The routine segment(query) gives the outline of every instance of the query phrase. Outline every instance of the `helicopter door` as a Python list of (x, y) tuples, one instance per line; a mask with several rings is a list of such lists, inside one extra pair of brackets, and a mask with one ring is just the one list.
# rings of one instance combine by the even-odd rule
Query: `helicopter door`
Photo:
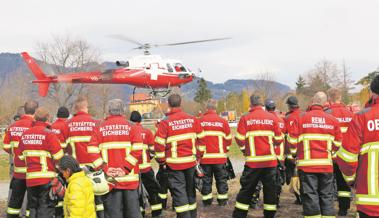
[(150, 70), (151, 80), (157, 80), (158, 78), (159, 65), (156, 63), (150, 65)]

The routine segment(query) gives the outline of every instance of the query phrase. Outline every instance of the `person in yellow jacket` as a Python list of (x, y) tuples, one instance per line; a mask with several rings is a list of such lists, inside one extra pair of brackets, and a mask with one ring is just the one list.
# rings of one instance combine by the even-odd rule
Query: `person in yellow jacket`
[(89, 178), (87, 178), (84, 172), (79, 166), (78, 162), (74, 158), (70, 156), (63, 156), (59, 163), (59, 168), (61, 172), (66, 179), (68, 184), (64, 198), (64, 218), (96, 218), (94, 194), (92, 183)]

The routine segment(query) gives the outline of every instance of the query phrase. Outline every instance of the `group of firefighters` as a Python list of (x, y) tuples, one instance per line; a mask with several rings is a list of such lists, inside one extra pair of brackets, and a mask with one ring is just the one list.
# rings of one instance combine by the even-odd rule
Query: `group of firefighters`
[[(62, 107), (58, 110), (56, 122), (48, 125), (49, 112), (35, 101), (27, 101), (24, 106), (25, 114), (7, 128), (3, 141), (3, 148), (13, 159), (13, 168), (7, 212), (7, 218), (19, 218), (26, 191), (27, 195), (27, 216), (35, 218), (72, 217), (75, 212), (54, 195), (57, 191), (55, 186), (59, 171), (56, 164), (64, 155), (73, 157), (85, 172), (103, 172), (107, 178), (107, 192), (94, 197), (94, 209), (98, 218), (136, 218), (144, 216), (144, 202), (141, 198), (141, 192), (147, 191), (152, 217), (164, 217), (162, 210), (167, 207), (167, 194), (169, 189), (172, 198), (173, 208), (179, 218), (197, 218), (196, 188), (200, 189), (204, 207), (211, 206), (214, 197), (212, 190), (213, 176), (216, 182), (218, 206), (228, 205), (228, 153), (232, 140), (232, 135), (228, 122), (216, 114), (216, 101), (210, 100), (207, 104), (207, 112), (200, 117), (195, 117), (181, 111), (181, 95), (173, 94), (168, 97), (169, 111), (157, 126), (155, 134), (141, 125), (141, 116), (137, 111), (132, 112), (129, 121), (125, 116), (125, 105), (119, 98), (108, 101), (108, 117), (101, 121), (94, 119), (88, 112), (88, 100), (81, 97), (74, 102), (74, 114), (71, 119), (68, 109)], [(241, 187), (237, 196), (232, 217), (246, 217), (254, 196), (263, 184), (263, 203), (264, 217), (275, 217), (279, 202), (282, 185), (299, 178), (299, 192), (295, 194), (298, 203), (303, 205), (303, 216), (308, 218), (335, 217), (334, 204), (334, 182), (337, 182), (339, 208), (338, 215), (346, 216), (350, 206), (351, 190), (354, 186), (357, 209), (360, 217), (379, 217), (379, 75), (371, 83), (371, 99), (360, 113), (353, 114), (341, 102), (341, 92), (337, 89), (316, 93), (306, 111), (300, 111), (297, 98), (291, 95), (286, 101), (289, 110), (284, 118), (277, 114), (275, 102), (269, 98), (264, 101), (257, 95), (250, 96), (250, 111), (241, 117), (234, 137), (245, 158), (245, 165), (240, 180)], [(159, 163), (159, 172), (155, 175), (151, 162), (153, 158)], [(75, 193), (67, 193), (71, 198), (75, 200)]]

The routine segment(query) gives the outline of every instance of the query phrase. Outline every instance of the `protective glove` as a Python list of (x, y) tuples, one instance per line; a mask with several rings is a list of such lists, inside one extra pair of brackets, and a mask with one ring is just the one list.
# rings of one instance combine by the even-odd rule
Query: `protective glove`
[(51, 187), (49, 191), (49, 196), (51, 200), (63, 199), (61, 198), (63, 198), (65, 194), (65, 190), (66, 190), (62, 182), (62, 181), (55, 177), (51, 182)]
[(289, 190), (291, 193), (295, 193), (300, 195), (300, 181), (298, 176), (293, 176), (291, 179), (291, 181), (289, 185)]
[(115, 170), (114, 171), (117, 176), (118, 177), (122, 177), (126, 175), (125, 169), (124, 171), (122, 168), (115, 168)]

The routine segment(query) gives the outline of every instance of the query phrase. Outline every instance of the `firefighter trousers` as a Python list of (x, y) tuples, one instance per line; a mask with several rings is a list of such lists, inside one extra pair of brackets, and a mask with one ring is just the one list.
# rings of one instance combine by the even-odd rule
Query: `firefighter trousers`
[(104, 212), (104, 208), (102, 196), (95, 196), (95, 204), (96, 214), (97, 218), (104, 218), (105, 216)]
[(27, 188), (28, 196), (28, 206), (30, 209), (30, 218), (51, 218), (55, 216), (56, 203), (57, 202), (50, 199), (49, 194), (50, 188), (50, 184), (45, 184), (47, 185), (42, 185), (38, 186), (30, 187)]
[(151, 170), (145, 173), (141, 173), (141, 179), (143, 184), (146, 189), (148, 194), (148, 198), (152, 213), (152, 216), (159, 216), (162, 212), (162, 203), (160, 198), (158, 194), (159, 194), (160, 188), (159, 184), (156, 179), (154, 173), (154, 172), (151, 168)]
[(334, 164), (334, 175), (336, 180), (337, 186), (337, 190), (339, 206), (339, 209), (343, 211), (348, 211), (346, 210), (350, 209), (351, 194), (351, 190), (350, 188), (345, 181), (339, 168), (337, 164)]
[(140, 208), (138, 190), (130, 190), (114, 189), (102, 197), (104, 208), (104, 212), (105, 218), (142, 218)]
[(303, 202), (303, 213), (305, 217), (318, 216), (335, 216), (333, 201), (333, 173), (309, 173), (299, 170), (299, 176), (301, 184), (301, 194)]
[(277, 171), (277, 167), (269, 168), (250, 168), (245, 166), (240, 180), (241, 188), (237, 196), (235, 210), (234, 208), (233, 217), (236, 218), (245, 218), (248, 213), (250, 203), (252, 199), (253, 193), (259, 181), (261, 181), (263, 185), (264, 205), (264, 218), (272, 218), (275, 216), (277, 205), (277, 192), (276, 194), (277, 187), (276, 183)]
[(225, 205), (228, 200), (228, 187), (227, 178), (228, 172), (227, 172), (225, 164), (202, 164), (201, 167), (205, 173), (205, 177), (203, 179), (203, 184), (201, 192), (202, 196), (203, 204), (206, 206), (211, 204), (213, 200), (212, 193), (212, 189), (213, 177), (215, 178), (217, 191), (218, 194), (217, 197), (218, 204), (222, 206)]
[(160, 166), (156, 176), (156, 178), (160, 186), (160, 189), (158, 194), (161, 200), (162, 204), (162, 208), (165, 209), (167, 208), (167, 196), (169, 187), (168, 182), (168, 174), (167, 169), (164, 169), (163, 166)]
[(176, 212), (178, 218), (196, 218), (197, 216), (196, 194), (195, 183), (195, 167), (182, 170), (175, 170), (167, 169), (168, 173), (168, 179), (170, 192), (173, 198), (173, 205)]
[(282, 163), (278, 163), (277, 172), (277, 182), (276, 180), (277, 188), (277, 196), (278, 200), (277, 205), (279, 206), (281, 191), (282, 193), (282, 187), (285, 183), (286, 179), (285, 168), (283, 164)]
[(8, 203), (7, 214), (7, 218), (18, 218), (21, 212), (21, 210), (23, 203), (25, 194), (27, 189), (26, 184), (26, 180), (24, 179), (18, 179), (13, 177), (10, 183), (10, 194)]

